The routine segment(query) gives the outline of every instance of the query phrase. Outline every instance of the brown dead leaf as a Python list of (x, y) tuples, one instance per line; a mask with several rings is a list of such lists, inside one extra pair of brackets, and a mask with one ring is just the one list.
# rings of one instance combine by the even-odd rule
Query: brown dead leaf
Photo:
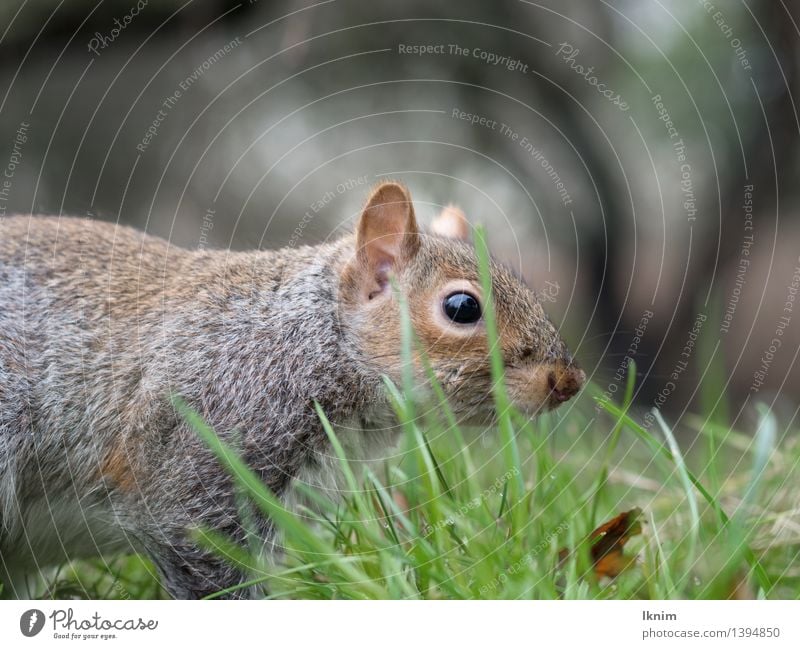
[(642, 530), (640, 518), (642, 513), (638, 507), (617, 516), (601, 525), (590, 534), (591, 552), (595, 574), (598, 578), (603, 577), (615, 578), (635, 562), (636, 558), (625, 556), (623, 552), (624, 547), (631, 537), (641, 534)]
[[(641, 511), (638, 507), (617, 516), (601, 525), (590, 534), (588, 539), (591, 545), (590, 549), (595, 577), (600, 578), (604, 577), (614, 578), (635, 563), (636, 557), (628, 557), (623, 554), (624, 547), (631, 537), (641, 534)], [(560, 548), (558, 555), (558, 567), (563, 568), (570, 556), (571, 552), (568, 548)]]

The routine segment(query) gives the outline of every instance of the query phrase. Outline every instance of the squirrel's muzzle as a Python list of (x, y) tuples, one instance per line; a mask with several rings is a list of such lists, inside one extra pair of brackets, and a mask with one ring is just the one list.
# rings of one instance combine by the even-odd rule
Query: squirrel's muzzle
[(509, 394), (517, 407), (532, 414), (556, 408), (576, 395), (582, 388), (586, 381), (585, 372), (567, 359), (561, 360), (519, 364), (506, 367), (506, 378)]
[(581, 369), (572, 365), (565, 366), (557, 363), (548, 373), (547, 378), (549, 392), (548, 397), (550, 407), (554, 408), (576, 395), (585, 383), (586, 377), (585, 372)]

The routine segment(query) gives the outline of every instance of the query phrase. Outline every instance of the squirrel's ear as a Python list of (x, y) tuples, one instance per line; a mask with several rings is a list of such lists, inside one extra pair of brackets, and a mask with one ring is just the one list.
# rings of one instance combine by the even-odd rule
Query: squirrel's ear
[(449, 203), (434, 220), (431, 227), (433, 232), (438, 235), (459, 240), (468, 241), (470, 234), (470, 227), (464, 212), (459, 208)]
[(357, 231), (357, 255), (360, 266), (368, 275), (367, 293), (370, 299), (388, 287), (389, 272), (400, 268), (414, 257), (420, 247), (420, 236), (410, 196), (406, 188), (395, 182), (384, 182), (375, 189), (368, 200), (359, 221)]

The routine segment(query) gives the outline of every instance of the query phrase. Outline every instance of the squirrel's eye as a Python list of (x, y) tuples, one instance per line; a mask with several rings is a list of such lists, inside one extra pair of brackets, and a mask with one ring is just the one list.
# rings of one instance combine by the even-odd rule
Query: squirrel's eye
[(481, 309), (480, 304), (474, 296), (468, 293), (462, 292), (457, 292), (445, 297), (443, 304), (443, 309), (446, 316), (454, 322), (461, 324), (469, 324), (477, 322), (481, 317)]

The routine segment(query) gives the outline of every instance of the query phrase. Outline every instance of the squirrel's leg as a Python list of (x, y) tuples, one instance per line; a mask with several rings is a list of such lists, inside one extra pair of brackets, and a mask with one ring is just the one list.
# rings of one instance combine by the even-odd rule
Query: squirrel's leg
[(154, 545), (146, 544), (147, 553), (156, 566), (163, 579), (162, 586), (174, 599), (200, 599), (223, 590), (229, 590), (218, 597), (224, 599), (243, 599), (257, 597), (259, 592), (256, 588), (236, 588), (240, 584), (247, 581), (248, 577), (233, 566), (190, 543), (183, 541), (178, 541), (174, 543)]

